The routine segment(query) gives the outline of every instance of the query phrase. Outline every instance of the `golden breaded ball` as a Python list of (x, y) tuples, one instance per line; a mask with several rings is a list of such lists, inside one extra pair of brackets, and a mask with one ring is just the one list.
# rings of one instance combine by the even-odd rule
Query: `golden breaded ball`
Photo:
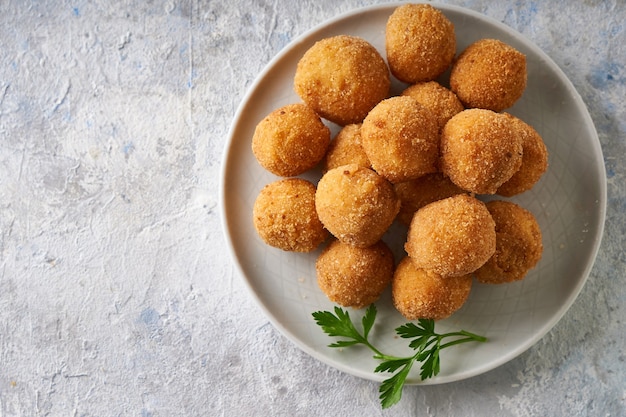
[(320, 40), (307, 50), (297, 65), (294, 81), (294, 88), (297, 94), (321, 116), (340, 125), (360, 123), (374, 106), (388, 95), (390, 87), (390, 77), (387, 65), (378, 51), (369, 43), (362, 38), (344, 35), (340, 35)]
[(405, 89), (401, 94), (414, 98), (420, 104), (430, 110), (436, 121), (440, 131), (448, 120), (455, 115), (465, 109), (463, 105), (456, 95), (452, 91), (435, 81), (428, 81), (414, 84)]
[(322, 253), (316, 261), (317, 281), (320, 288), (331, 301), (343, 306), (359, 309), (367, 306), (377, 301), (382, 293), (389, 285), (393, 276), (395, 263), (392, 252), (384, 242), (380, 241), (369, 247), (359, 248), (334, 240)]
[(361, 134), (362, 145), (374, 170), (393, 183), (415, 179), (423, 175), (437, 171), (437, 167), (439, 155), (439, 133), (437, 124), (431, 112), (410, 96), (396, 96), (382, 101), (373, 108), (362, 123)]
[(456, 185), (468, 191), (478, 194), (493, 194), (520, 169), (522, 161), (522, 142), (519, 129), (514, 126), (511, 118), (506, 115), (483, 109), (467, 109), (452, 117), (445, 125), (441, 137), (441, 169)]
[(330, 140), (330, 130), (312, 109), (303, 103), (287, 105), (273, 111), (256, 126), (252, 141), (252, 151), (260, 165), (275, 175), (286, 177), (299, 175), (314, 167), (322, 160), (326, 153)]
[(547, 169), (548, 165), (548, 152), (545, 144), (542, 138), (534, 128), (525, 122), (514, 116), (508, 115), (513, 121), (514, 127), (518, 128), (520, 132), (523, 152), (521, 165), (518, 171), (507, 181), (498, 188), (497, 194), (508, 197), (520, 194), (531, 189), (540, 179)]
[(464, 194), (460, 194), (427, 205), (418, 210), (414, 215), (409, 228), (405, 249), (417, 268), (423, 269), (445, 277), (458, 276), (472, 273), (484, 264), (495, 252), (496, 244), (495, 223), (484, 203), (474, 197)]
[(401, 81), (408, 83), (414, 83), (433, 80), (446, 71), (453, 61), (456, 50), (456, 38), (453, 24), (442, 12), (428, 4), (406, 4), (396, 8), (389, 18), (386, 25), (386, 46), (387, 60), (392, 74)]
[(315, 199), (316, 187), (308, 181), (298, 178), (287, 178), (270, 183), (263, 188), (255, 201), (253, 208), (253, 224), (259, 235), (268, 245), (287, 251), (302, 252), (310, 252), (317, 248), (328, 236), (328, 232), (324, 229), (315, 209)]
[(387, 230), (392, 223), (399, 210), (400, 203), (390, 183), (372, 170), (355, 164), (351, 164), (332, 169), (325, 173), (319, 181), (315, 198), (316, 209), (321, 221), (331, 234), (344, 243), (360, 247), (370, 246), (377, 242)]
[(394, 184), (394, 188), (398, 197), (402, 203), (398, 215), (399, 221), (406, 225), (409, 225), (415, 212), (426, 205), (439, 200), (466, 192), (457, 186), (441, 173), (431, 173), (423, 176), (415, 180)]
[(511, 46), (499, 40), (491, 39), (482, 39), (468, 46), (459, 56), (453, 65), (450, 76), (450, 86), (466, 107), (489, 109), (498, 112), (510, 107), (521, 97), (526, 87), (527, 79), (526, 56)]
[(487, 208), (495, 221), (496, 235), (496, 250), (493, 256), (480, 268), (475, 273), (476, 280), (482, 283), (495, 284), (506, 283), (521, 280), (526, 276), (529, 270), (536, 266), (541, 258), (543, 250), (541, 230), (534, 216), (531, 212), (512, 202), (495, 200), (487, 203)]
[(408, 320), (426, 319), (441, 320), (447, 318), (462, 307), (466, 301), (471, 290), (473, 280), (471, 274), (454, 277), (444, 277), (416, 267), (414, 263), (409, 257), (405, 257), (400, 262), (395, 271), (392, 282), (392, 296), (394, 307)]
[(354, 163), (360, 166), (370, 168), (371, 164), (362, 146), (360, 129), (362, 124), (350, 124), (342, 128), (331, 142), (325, 157), (324, 164), (324, 172), (337, 167)]

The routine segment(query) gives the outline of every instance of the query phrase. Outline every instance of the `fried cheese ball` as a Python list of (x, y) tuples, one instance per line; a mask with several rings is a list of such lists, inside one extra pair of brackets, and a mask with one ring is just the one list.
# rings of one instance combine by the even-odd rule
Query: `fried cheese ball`
[(481, 267), (495, 253), (496, 243), (495, 223), (483, 202), (467, 194), (459, 194), (424, 206), (415, 213), (409, 227), (405, 249), (417, 268), (426, 270), (445, 277), (451, 277), (469, 274)]
[(495, 200), (487, 203), (487, 208), (495, 221), (496, 237), (496, 250), (493, 256), (480, 268), (474, 273), (478, 282), (492, 284), (506, 283), (521, 280), (526, 276), (529, 270), (536, 266), (541, 258), (543, 250), (541, 230), (534, 216), (531, 212), (512, 202)]
[(520, 119), (512, 115), (508, 115), (513, 121), (514, 127), (518, 128), (520, 132), (523, 152), (521, 165), (518, 171), (507, 181), (498, 188), (497, 194), (508, 197), (520, 194), (531, 189), (540, 179), (547, 169), (548, 165), (548, 152), (545, 144), (542, 138), (534, 128)]
[(401, 81), (408, 83), (414, 83), (433, 80), (446, 71), (453, 61), (456, 50), (456, 39), (454, 25), (442, 12), (428, 4), (406, 4), (396, 8), (389, 18), (386, 25), (386, 50), (389, 67), (393, 75)]
[(401, 94), (412, 97), (418, 101), (418, 103), (429, 109), (435, 117), (440, 130), (450, 118), (465, 109), (463, 105), (456, 95), (452, 91), (435, 81), (427, 81), (414, 84), (405, 89)]
[(493, 194), (520, 169), (522, 161), (522, 142), (519, 129), (514, 126), (511, 118), (506, 115), (483, 109), (467, 109), (452, 117), (445, 125), (441, 137), (441, 169), (455, 184), (465, 190), (478, 194)]
[(286, 251), (303, 252), (310, 252), (317, 248), (328, 236), (328, 231), (324, 229), (315, 209), (315, 197), (316, 189), (314, 185), (308, 181), (298, 178), (287, 178), (270, 183), (263, 188), (256, 199), (253, 208), (253, 224), (260, 237), (269, 245)]
[(407, 320), (428, 319), (439, 320), (447, 318), (462, 307), (468, 298), (472, 285), (473, 280), (471, 274), (463, 275), (456, 277), (445, 277), (417, 268), (411, 258), (405, 257), (400, 262), (395, 271), (392, 282), (392, 297), (394, 306)]
[(366, 117), (361, 127), (361, 135), (362, 145), (374, 170), (393, 183), (411, 180), (432, 172), (436, 172), (439, 155), (439, 131), (434, 117), (430, 111), (410, 96), (396, 96), (382, 101), (375, 106)]
[(312, 168), (320, 162), (325, 155), (330, 142), (330, 130), (313, 110), (305, 104), (298, 103), (284, 106), (273, 111), (260, 122), (256, 126), (252, 141), (252, 151), (260, 165), (275, 175), (286, 177), (299, 175)]
[(297, 65), (294, 81), (294, 88), (297, 94), (321, 116), (340, 125), (360, 123), (376, 103), (388, 96), (390, 85), (389, 69), (379, 52), (369, 43), (361, 38), (344, 35), (339, 35), (320, 40), (307, 50)]
[(325, 173), (319, 181), (315, 198), (315, 204), (318, 215), (325, 228), (339, 240), (344, 243), (359, 247), (371, 246), (379, 240), (392, 223), (399, 210), (400, 203), (390, 183), (372, 170), (355, 164), (351, 164), (332, 169)]
[(362, 146), (360, 128), (361, 130), (361, 124), (350, 124), (342, 128), (331, 142), (327, 151), (324, 162), (324, 172), (337, 167), (354, 163), (360, 166), (370, 168), (371, 164)]
[(320, 288), (331, 301), (346, 307), (352, 307), (358, 309), (365, 307), (378, 300), (383, 291), (389, 286), (393, 276), (395, 263), (392, 252), (384, 242), (380, 241), (369, 247), (359, 248), (333, 240), (316, 260), (317, 281)]
[(450, 86), (466, 107), (489, 109), (498, 112), (510, 107), (521, 97), (526, 87), (527, 79), (526, 56), (511, 46), (499, 40), (491, 39), (483, 39), (477, 41), (466, 48), (458, 57), (452, 66), (450, 77)]
[(397, 217), (400, 222), (406, 225), (409, 225), (415, 212), (426, 205), (433, 202), (459, 194), (466, 192), (457, 186), (441, 173), (431, 173), (423, 176), (415, 180), (394, 184), (394, 189), (401, 202), (400, 210)]

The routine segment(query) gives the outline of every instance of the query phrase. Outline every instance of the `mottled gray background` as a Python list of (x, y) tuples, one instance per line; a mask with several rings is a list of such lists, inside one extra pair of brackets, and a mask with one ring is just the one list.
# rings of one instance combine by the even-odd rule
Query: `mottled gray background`
[(527, 352), (496, 370), (458, 383), (405, 389), (403, 401), (390, 411), (380, 411), (376, 383), (347, 375), (305, 355), (271, 326), (247, 292), (228, 255), (220, 223), (218, 187), (222, 155), (231, 121), (248, 87), (271, 58), (298, 35), (340, 13), (376, 2), (367, 0), (263, 1), (83, 1), (0, 1), (0, 416), (362, 416), (396, 415), (417, 416), (626, 416), (625, 264), (626, 200), (624, 155), (626, 150), (626, 4), (622, 1), (445, 1), (481, 12), (516, 29), (547, 52), (571, 79), (586, 103), (597, 128), (605, 156), (609, 196), (605, 236), (589, 281), (571, 309), (549, 334)]

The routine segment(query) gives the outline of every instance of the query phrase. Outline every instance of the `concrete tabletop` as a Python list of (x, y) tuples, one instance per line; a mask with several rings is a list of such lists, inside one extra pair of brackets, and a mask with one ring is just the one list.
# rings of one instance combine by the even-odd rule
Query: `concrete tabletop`
[(598, 258), (580, 295), (566, 315), (539, 343), (505, 365), (470, 379), (443, 385), (405, 387), (402, 401), (390, 410), (380, 410), (377, 383), (348, 375), (308, 356), (273, 327), (249, 294), (228, 253), (220, 220), (218, 193), (221, 160), (233, 116), (248, 88), (270, 59), (298, 35), (341, 13), (376, 3), (370, 0), (260, 1), (39, 1), (5, 0), (0, 3), (0, 416), (382, 416), (626, 416), (626, 258), (624, 253), (626, 230), (626, 100), (626, 3), (621, 1), (534, 1), (492, 0), (444, 1), (480, 12), (512, 27), (543, 49), (568, 76), (586, 103), (597, 130), (604, 154), (609, 196), (605, 232)]

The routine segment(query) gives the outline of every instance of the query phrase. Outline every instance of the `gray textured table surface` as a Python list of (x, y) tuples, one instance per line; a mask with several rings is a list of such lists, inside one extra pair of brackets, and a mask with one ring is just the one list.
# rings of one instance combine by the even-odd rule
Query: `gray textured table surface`
[(379, 410), (377, 384), (339, 372), (303, 353), (269, 324), (237, 275), (225, 247), (217, 196), (222, 154), (232, 118), (248, 87), (270, 59), (295, 37), (327, 19), (373, 1), (153, 1), (4, 1), (0, 2), (0, 416), (193, 416), (197, 415), (346, 416), (410, 415), (449, 416), (554, 416), (559, 415), (626, 416), (625, 256), (626, 198), (624, 156), (626, 152), (626, 4), (621, 1), (452, 1), (508, 24), (542, 48), (565, 72), (582, 96), (595, 123), (605, 156), (609, 196), (606, 229), (598, 258), (586, 286), (566, 316), (534, 347), (501, 367), (471, 379), (445, 385), (406, 388), (402, 402), (388, 412)]

